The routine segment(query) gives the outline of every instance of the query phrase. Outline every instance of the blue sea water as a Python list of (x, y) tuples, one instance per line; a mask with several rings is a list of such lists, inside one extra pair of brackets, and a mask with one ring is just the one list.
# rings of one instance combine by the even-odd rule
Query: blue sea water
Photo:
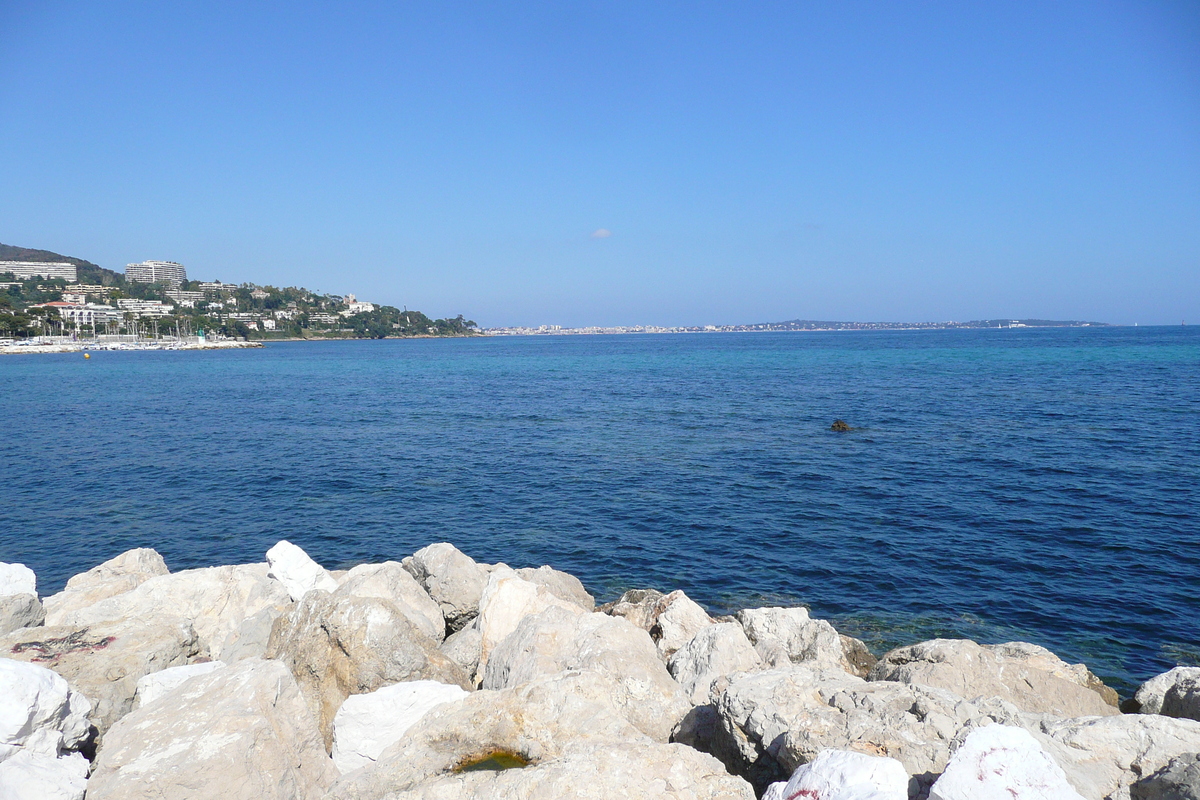
[[(1086, 663), (1124, 692), (1155, 673), (1200, 658), (1200, 330), (1184, 327), (508, 338), (281, 343), (246, 351), (108, 353), (0, 358), (0, 561), (22, 561), (37, 571), (43, 595), (60, 589), (68, 577), (134, 546), (155, 547), (173, 569), (255, 561), (279, 538), (289, 538), (330, 568), (403, 556), (430, 542), (448, 540), (478, 560), (521, 566), (547, 564), (576, 574), (603, 601), (630, 587), (681, 588), (716, 613), (763, 604), (804, 604), (877, 650), (946, 634), (990, 642), (1023, 639)], [(848, 434), (828, 431), (835, 417), (858, 428)]]

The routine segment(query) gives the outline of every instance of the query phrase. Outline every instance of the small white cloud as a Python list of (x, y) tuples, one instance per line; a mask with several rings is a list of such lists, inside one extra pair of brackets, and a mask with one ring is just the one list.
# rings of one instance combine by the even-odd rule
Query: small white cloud
[(613, 234), (608, 229), (600, 228), (595, 231), (591, 234), (591, 238), (601, 239), (610, 237)]

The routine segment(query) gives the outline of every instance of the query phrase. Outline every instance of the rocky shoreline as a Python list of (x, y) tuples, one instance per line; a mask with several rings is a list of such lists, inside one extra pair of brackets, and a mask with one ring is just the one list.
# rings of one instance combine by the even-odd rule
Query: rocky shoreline
[(1177, 668), (1147, 682), (1122, 713), (1116, 693), (1088, 670), (1033, 644), (935, 640), (898, 648), (877, 658), (865, 646), (800, 608), (758, 608), (715, 619), (682, 592), (632, 591), (599, 609), (578, 579), (557, 570), (477, 563), (447, 543), (432, 544), (403, 559), (330, 573), (285, 540), (269, 550), (264, 563), (171, 572), (153, 549), (131, 550), (71, 579), (62, 592), (41, 599), (33, 572), (18, 564), (0, 564), (0, 798), (6, 800), (421, 800), (479, 798), (710, 798), (787, 800), (1200, 799), (1200, 668)]

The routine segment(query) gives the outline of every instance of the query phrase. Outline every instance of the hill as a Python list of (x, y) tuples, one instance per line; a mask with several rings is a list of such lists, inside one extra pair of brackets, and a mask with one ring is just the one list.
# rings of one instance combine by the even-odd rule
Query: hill
[[(0, 244), (0, 261), (64, 261), (76, 265), (79, 284), (89, 285), (87, 300), (102, 302), (88, 307), (99, 314), (99, 322), (73, 326), (76, 333), (127, 333), (152, 331), (214, 331), (222, 335), (249, 338), (362, 338), (468, 336), (479, 333), (476, 323), (461, 316), (434, 320), (419, 311), (357, 301), (354, 295), (327, 295), (299, 287), (259, 286), (253, 283), (227, 284), (187, 281), (175, 288), (163, 283), (126, 282), (124, 275), (87, 261), (48, 251)], [(0, 290), (0, 336), (26, 337), (48, 332), (64, 333), (73, 325), (48, 303), (58, 302), (71, 287), (62, 279), (34, 278), (8, 283)]]
[(101, 267), (89, 261), (44, 250), (19, 247), (0, 243), (0, 261), (56, 261), (72, 263), (77, 267), (78, 279), (79, 283), (109, 286), (119, 286), (124, 284), (124, 274)]

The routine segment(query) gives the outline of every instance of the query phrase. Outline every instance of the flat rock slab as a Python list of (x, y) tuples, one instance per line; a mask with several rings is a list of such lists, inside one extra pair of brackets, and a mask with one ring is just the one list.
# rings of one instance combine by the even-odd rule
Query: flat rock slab
[(392, 684), (367, 694), (352, 695), (345, 700), (335, 717), (332, 756), (336, 767), (343, 774), (374, 763), (385, 749), (396, 742), (429, 711), (442, 704), (465, 698), (468, 693), (459, 686), (444, 684), (434, 681), (412, 681)]
[(570, 671), (542, 677), (512, 689), (477, 691), (458, 701), (434, 708), (380, 755), (376, 763), (342, 777), (330, 793), (331, 800), (391, 800), (395, 793), (417, 787), (422, 783), (453, 774), (459, 767), (498, 752), (512, 754), (529, 763), (540, 763), (560, 757), (574, 744), (635, 743), (647, 748), (653, 744), (627, 718), (628, 709), (614, 701), (618, 684), (608, 676), (588, 671)]
[(187, 570), (149, 578), (131, 590), (62, 614), (60, 625), (84, 626), (116, 620), (155, 620), (165, 618), (182, 618), (192, 623), (205, 657), (218, 655), (226, 639), (248, 619), (268, 607), (285, 608), (292, 602), (282, 584), (268, 577), (266, 563)]
[(83, 573), (71, 577), (62, 591), (45, 599), (48, 625), (64, 624), (67, 614), (95, 604), (101, 601), (132, 590), (151, 578), (169, 574), (168, 568), (160, 554), (150, 548), (139, 548), (124, 552)]
[(314, 721), (288, 669), (279, 662), (250, 659), (189, 681), (173, 693), (169, 702), (152, 703), (131, 713), (110, 730), (95, 762), (88, 790), (90, 800), (319, 800), (337, 775), (331, 761), (325, 752)]
[(1101, 683), (1082, 666), (1065, 664), (1046, 649), (1025, 643), (983, 646), (969, 640), (939, 639), (893, 650), (883, 656), (870, 672), (870, 679), (902, 682), (944, 689), (966, 699), (996, 697), (1013, 704), (1022, 711), (1047, 714), (1064, 718), (1118, 714), (1116, 693)]
[(222, 661), (210, 661), (173, 667), (146, 675), (138, 680), (134, 704), (136, 708), (147, 705), (168, 694), (192, 678), (209, 673), (226, 666)]
[(725, 772), (719, 762), (709, 756), (682, 745), (613, 743), (575, 746), (556, 759), (518, 769), (470, 772), (442, 776), (418, 787), (391, 795), (390, 800), (545, 800), (551, 798), (572, 798), (576, 800), (642, 800), (753, 800), (754, 794), (749, 784)]

